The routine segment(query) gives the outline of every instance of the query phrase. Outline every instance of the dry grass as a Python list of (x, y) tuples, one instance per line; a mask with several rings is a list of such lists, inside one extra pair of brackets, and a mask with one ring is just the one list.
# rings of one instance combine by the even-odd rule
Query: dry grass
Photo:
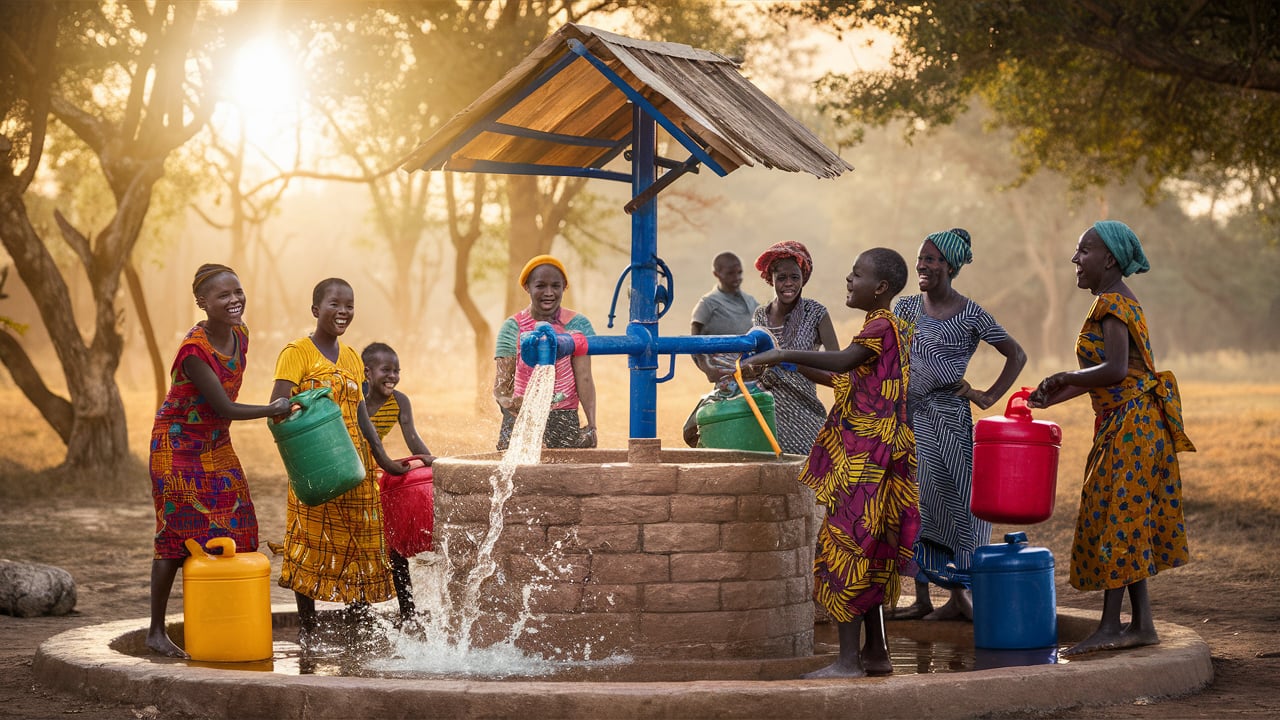
[[(1277, 571), (1267, 555), (1256, 550), (1280, 534), (1280, 385), (1194, 380), (1180, 372), (1187, 429), (1199, 452), (1181, 456), (1185, 500), (1194, 563), (1182, 572), (1223, 574), (1240, 579), (1276, 579)], [(55, 471), (64, 451), (60, 441), (13, 386), (0, 386), (0, 438), (0, 501), (55, 495), (77, 497), (94, 479), (66, 477)], [(471, 395), (455, 389), (465, 382), (414, 386), (406, 382), (422, 435), (437, 455), (456, 455), (491, 451), (496, 433), (497, 413), (475, 415)], [(1036, 527), (997, 528), (997, 532), (1021, 529), (1065, 559), (1071, 537), (1084, 461), (1090, 442), (1092, 416), (1087, 401), (1081, 399), (1037, 414), (1038, 418), (1056, 421), (1065, 430), (1054, 518)], [(238, 423), (233, 430), (237, 450), (254, 484), (280, 486), (262, 489), (268, 498), (283, 486), (283, 469), (264, 421)], [(625, 362), (597, 361), (602, 446), (626, 446), (628, 394)], [(659, 387), (659, 434), (669, 446), (681, 445), (679, 427), (705, 385), (682, 365), (675, 381)], [(154, 397), (139, 392), (126, 394), (131, 444), (140, 459), (145, 460)], [(145, 465), (135, 483), (125, 499), (145, 501)], [(395, 435), (389, 445), (392, 454), (405, 453), (401, 441)]]

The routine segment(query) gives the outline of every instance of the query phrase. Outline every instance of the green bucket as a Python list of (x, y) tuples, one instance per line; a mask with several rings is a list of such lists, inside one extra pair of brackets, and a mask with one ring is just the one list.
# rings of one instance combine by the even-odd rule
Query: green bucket
[(366, 471), (347, 430), (341, 410), (331, 397), (331, 388), (321, 387), (300, 392), (290, 399), (301, 408), (278, 423), (268, 423), (286, 469), (294, 494), (304, 505), (315, 506), (327, 502), (349, 491), (366, 478)]
[[(699, 446), (709, 448), (732, 449), (767, 452), (773, 452), (772, 446), (743, 395), (739, 394), (727, 399), (716, 399), (700, 407), (695, 415), (700, 435)], [(750, 393), (770, 429), (776, 435), (774, 400), (772, 392), (757, 390)]]

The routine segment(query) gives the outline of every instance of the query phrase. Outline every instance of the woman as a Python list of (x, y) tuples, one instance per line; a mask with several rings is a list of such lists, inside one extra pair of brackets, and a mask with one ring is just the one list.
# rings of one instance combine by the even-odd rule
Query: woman
[[(530, 296), (530, 305), (506, 320), (498, 332), (495, 353), (495, 375), (493, 394), (502, 412), (502, 422), (497, 448), (500, 452), (507, 449), (533, 368), (519, 358), (519, 338), (521, 333), (533, 330), (538, 322), (549, 322), (557, 333), (580, 333), (587, 336), (595, 335), (591, 323), (585, 316), (560, 305), (568, 285), (567, 274), (562, 263), (551, 255), (540, 255), (529, 260), (520, 273), (519, 283)], [(589, 355), (558, 358), (555, 364), (555, 393), (543, 437), (544, 446), (550, 448), (593, 448), (597, 446), (596, 415), (596, 396)], [(580, 428), (578, 410), (580, 404), (586, 419), (586, 425)]]
[(228, 435), (231, 422), (285, 414), (289, 412), (289, 400), (279, 399), (266, 406), (236, 403), (244, 374), (250, 336), (242, 318), (247, 302), (236, 272), (221, 264), (204, 264), (196, 271), (192, 286), (196, 304), (206, 315), (184, 337), (171, 367), (171, 384), (163, 403), (156, 413), (150, 444), (150, 470), (156, 521), (150, 593), (151, 621), (145, 645), (161, 655), (184, 658), (188, 655), (167, 636), (165, 618), (173, 582), (188, 553), (184, 541), (194, 539), (205, 545), (213, 537), (232, 537), (238, 552), (252, 552), (258, 548), (258, 523), (243, 469)]
[[(917, 443), (918, 477), (922, 528), (915, 555), (922, 574), (916, 577), (916, 600), (912, 605), (890, 614), (893, 619), (923, 618), (929, 620), (972, 619), (972, 605), (968, 594), (969, 572), (973, 551), (990, 541), (992, 525), (971, 515), (969, 504), (972, 477), (973, 427), (970, 402), (985, 410), (998, 401), (1014, 382), (1027, 360), (1021, 347), (984, 308), (957, 291), (952, 284), (962, 266), (972, 261), (971, 239), (967, 231), (958, 228), (929, 235), (920, 247), (916, 266), (921, 294), (901, 298), (894, 306), (894, 313), (914, 327), (911, 351), (911, 381), (908, 391), (908, 413)], [(985, 392), (972, 387), (963, 376), (981, 341), (989, 344), (1006, 358), (1001, 373)], [(950, 590), (949, 602), (935, 611), (929, 595), (929, 580)]]
[[(820, 348), (830, 351), (841, 350), (828, 310), (819, 302), (801, 297), (803, 288), (811, 276), (813, 265), (808, 249), (799, 241), (783, 241), (773, 245), (757, 258), (755, 266), (767, 284), (774, 288), (775, 296), (770, 302), (757, 308), (753, 316), (753, 326), (768, 329), (777, 341), (777, 349), (808, 351)], [(815, 381), (824, 382), (828, 373), (803, 366), (788, 368), (774, 366), (763, 371), (759, 377), (760, 385), (772, 392), (774, 399), (777, 441), (785, 453), (808, 454), (827, 416), (826, 409), (817, 395)]]
[[(1028, 399), (1028, 407), (1043, 408), (1088, 393), (1095, 412), (1095, 433), (1088, 459), (1072, 551), (1069, 580), (1079, 591), (1104, 590), (1104, 610), (1096, 632), (1062, 653), (1069, 656), (1159, 643), (1152, 617), (1146, 579), (1162, 570), (1187, 564), (1189, 555), (1182, 507), (1180, 469), (1176, 453), (1196, 450), (1183, 429), (1180, 395), (1172, 372), (1156, 372), (1144, 310), (1123, 278), (1150, 269), (1136, 234), (1121, 221), (1099, 221), (1081, 235), (1071, 262), (1076, 266), (1077, 285), (1097, 296), (1075, 343), (1079, 369), (1055, 373), (1044, 379)], [(1123, 625), (1119, 613), (1127, 589), (1131, 606), (1131, 621)]]

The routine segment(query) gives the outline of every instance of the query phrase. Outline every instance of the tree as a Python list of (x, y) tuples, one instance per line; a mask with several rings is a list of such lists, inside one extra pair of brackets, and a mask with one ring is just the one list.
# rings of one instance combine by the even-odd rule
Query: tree
[[(202, 5), (163, 1), (106, 5), (47, 3), (6, 3), (0, 6), (0, 42), (6, 62), (0, 64), (0, 105), (5, 111), (0, 151), (0, 239), (34, 300), (59, 360), (69, 399), (54, 393), (32, 363), (25, 349), (10, 332), (0, 329), (0, 357), (23, 392), (68, 445), (63, 467), (112, 476), (129, 456), (124, 410), (115, 378), (123, 347), (117, 303), (122, 280), (148, 211), (155, 185), (163, 177), (165, 159), (203, 126), (212, 110), (187, 66), (190, 60), (200, 65), (201, 48), (196, 26)], [(54, 214), (57, 225), (79, 268), (60, 268), (50, 249), (53, 245), (29, 215), (25, 199), (40, 171), (51, 117), (64, 124), (95, 156), (116, 204), (110, 218), (92, 234), (75, 227), (61, 211)], [(87, 277), (94, 308), (87, 333), (70, 310), (68, 274), (79, 271)]]
[(976, 96), (983, 97), (995, 112), (995, 122), (1013, 129), (1024, 176), (1042, 167), (1060, 170), (1080, 189), (1137, 176), (1151, 195), (1168, 179), (1193, 177), (1211, 189), (1237, 186), (1252, 197), (1248, 206), (1279, 220), (1280, 154), (1274, 129), (1280, 126), (1280, 5), (1270, 0), (1060, 0), (1032, 3), (1010, 0), (976, 3), (861, 0), (853, 3), (824, 0), (783, 7), (779, 12), (803, 15), (842, 30), (877, 29), (896, 36), (891, 68), (883, 71), (825, 77), (820, 85), (827, 102), (856, 142), (860, 126), (902, 117), (922, 121), (924, 127), (953, 122)]

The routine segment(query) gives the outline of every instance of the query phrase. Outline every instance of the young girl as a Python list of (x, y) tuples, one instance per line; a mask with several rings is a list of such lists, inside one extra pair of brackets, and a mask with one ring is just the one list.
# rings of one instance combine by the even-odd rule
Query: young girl
[[(1076, 352), (1080, 369), (1055, 373), (1043, 380), (1028, 399), (1028, 407), (1043, 408), (1088, 393), (1095, 412), (1095, 435), (1088, 459), (1071, 558), (1069, 582), (1079, 590), (1104, 590), (1104, 607), (1100, 624), (1093, 634), (1062, 653), (1066, 656), (1159, 643), (1152, 618), (1146, 578), (1189, 561), (1182, 506), (1180, 472), (1176, 453), (1196, 450), (1183, 429), (1180, 397), (1173, 373), (1156, 371), (1143, 309), (1123, 278), (1150, 269), (1137, 235), (1121, 221), (1099, 221), (1081, 235), (1073, 258), (1078, 286), (1097, 296), (1076, 342)], [(1121, 624), (1120, 611), (1127, 587), (1131, 608), (1131, 623)]]
[(266, 406), (235, 403), (243, 379), (249, 335), (242, 319), (246, 298), (235, 271), (223, 265), (205, 264), (196, 271), (192, 286), (197, 305), (207, 316), (187, 333), (171, 366), (171, 386), (155, 417), (150, 446), (150, 470), (156, 515), (155, 551), (151, 572), (150, 605), (151, 621), (145, 644), (155, 652), (172, 657), (188, 657), (167, 635), (165, 624), (167, 604), (177, 571), (188, 554), (183, 542), (190, 538), (205, 544), (213, 537), (231, 537), (239, 552), (253, 552), (258, 547), (258, 525), (245, 476), (229, 435), (230, 422), (289, 413), (289, 400), (279, 399)]
[[(778, 339), (778, 349), (808, 351), (822, 347), (829, 351), (839, 350), (839, 344), (830, 315), (822, 303), (802, 297), (803, 288), (811, 276), (813, 262), (807, 248), (798, 241), (783, 241), (774, 244), (757, 258), (755, 266), (765, 281), (774, 289), (775, 297), (769, 302), (756, 308), (753, 315), (753, 325), (767, 329)], [(772, 367), (759, 377), (760, 384), (773, 393), (777, 423), (777, 439), (784, 452), (798, 454), (808, 453), (826, 415), (826, 409), (817, 395), (815, 383), (830, 384), (825, 374), (805, 367), (797, 370)]]
[(393, 591), (384, 541), (376, 477), (378, 466), (396, 475), (408, 472), (408, 465), (388, 458), (363, 403), (364, 366), (356, 352), (339, 340), (354, 318), (354, 292), (345, 280), (330, 277), (315, 285), (311, 310), (317, 325), (311, 335), (287, 344), (278, 357), (272, 399), (288, 398), (308, 388), (328, 387), (341, 410), (348, 431), (368, 474), (356, 488), (320, 506), (301, 504), (290, 487), (288, 491), (284, 555), (279, 584), (294, 591), (299, 615), (301, 645), (309, 648), (315, 629), (315, 600), (346, 603), (354, 615), (366, 614), (370, 604), (391, 599)]
[[(837, 623), (840, 648), (837, 661), (805, 678), (856, 677), (893, 672), (884, 631), (883, 607), (896, 605), (900, 573), (913, 571), (913, 545), (920, 526), (913, 436), (906, 419), (910, 340), (904, 323), (888, 310), (893, 297), (906, 285), (906, 262), (892, 249), (876, 248), (859, 254), (846, 281), (848, 306), (868, 311), (862, 330), (843, 351), (769, 350), (746, 360), (754, 366), (790, 362), (829, 373), (836, 400), (801, 471), (799, 481), (815, 491), (817, 502), (827, 510), (819, 535), (815, 564), (815, 599)], [(865, 644), (858, 648), (864, 616), (867, 633)]]
[[(395, 425), (399, 424), (406, 445), (410, 452), (429, 467), (435, 459), (416, 430), (409, 398), (396, 389), (400, 378), (400, 367), (397, 354), (388, 344), (376, 342), (365, 347), (361, 354), (366, 379), (365, 408), (380, 439), (384, 438)], [(415, 613), (408, 559), (391, 549), (387, 549), (402, 621), (413, 620)]]

